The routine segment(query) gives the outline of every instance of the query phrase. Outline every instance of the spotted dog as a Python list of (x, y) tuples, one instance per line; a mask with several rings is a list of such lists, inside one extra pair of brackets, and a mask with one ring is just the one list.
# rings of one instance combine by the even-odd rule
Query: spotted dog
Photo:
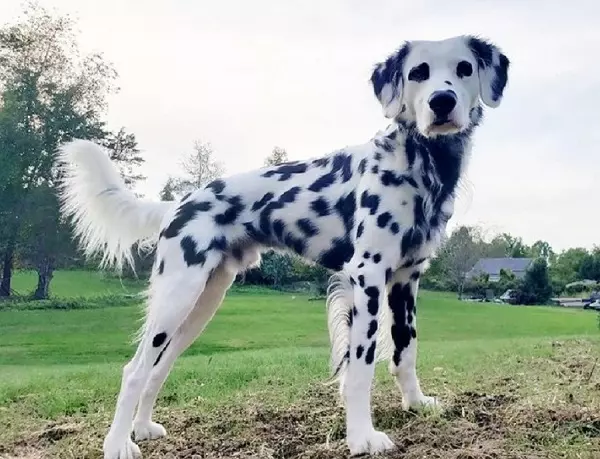
[(416, 372), (417, 341), (416, 322), (416, 299), (419, 280), (452, 215), (455, 193), (469, 154), (472, 134), (482, 120), (483, 106), (498, 107), (507, 81), (509, 60), (495, 45), (473, 36), (461, 36), (439, 41), (409, 41), (373, 69), (371, 82), (375, 94), (391, 124), (363, 145), (350, 146), (322, 157), (286, 163), (217, 180), (176, 202), (148, 202), (137, 198), (128, 190), (102, 150), (90, 142), (76, 140), (62, 146), (57, 159), (64, 176), (60, 193), (64, 215), (73, 221), (75, 234), (87, 254), (103, 253), (103, 264), (120, 266), (132, 261), (131, 246), (156, 246), (156, 257), (149, 288), (145, 321), (134, 358), (125, 365), (113, 422), (103, 444), (105, 459), (140, 458), (140, 450), (131, 438), (132, 430), (137, 441), (165, 436), (165, 428), (152, 421), (152, 410), (159, 391), (177, 357), (195, 340), (214, 314), (238, 272), (258, 265), (261, 252), (269, 249), (288, 250), (333, 271), (327, 302), (327, 316), (332, 349), (332, 372), (339, 384), (346, 411), (347, 444), (351, 454), (378, 453), (394, 447), (387, 435), (374, 429), (371, 415), (370, 394), (375, 362), (387, 359), (406, 408), (437, 404), (434, 398), (423, 395)]

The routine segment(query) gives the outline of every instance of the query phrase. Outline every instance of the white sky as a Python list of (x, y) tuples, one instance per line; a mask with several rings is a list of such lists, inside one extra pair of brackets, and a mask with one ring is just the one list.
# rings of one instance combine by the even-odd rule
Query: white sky
[[(506, 231), (522, 236), (527, 243), (544, 238), (556, 249), (600, 244), (600, 214), (597, 199), (600, 189), (600, 89), (600, 3), (594, 0), (555, 1), (541, 0), (455, 0), (449, 3), (436, 0), (195, 0), (87, 0), (40, 0), (40, 4), (77, 17), (83, 50), (102, 52), (118, 69), (120, 92), (110, 99), (108, 118), (111, 128), (124, 127), (135, 134), (147, 161), (142, 171), (149, 178), (138, 190), (154, 198), (169, 174), (177, 174), (180, 156), (191, 149), (194, 140), (210, 141), (230, 174), (260, 166), (275, 144), (287, 149), (292, 159), (310, 158), (349, 145), (368, 141), (376, 131), (388, 125), (368, 83), (373, 64), (395, 50), (406, 39), (440, 39), (461, 34), (478, 34), (493, 40), (508, 55), (512, 64), (503, 103), (499, 108), (487, 110), (485, 121), (476, 133), (466, 192), (462, 192), (451, 225), (477, 223), (495, 231)], [(21, 13), (21, 0), (1, 0), (0, 22), (9, 22)]]

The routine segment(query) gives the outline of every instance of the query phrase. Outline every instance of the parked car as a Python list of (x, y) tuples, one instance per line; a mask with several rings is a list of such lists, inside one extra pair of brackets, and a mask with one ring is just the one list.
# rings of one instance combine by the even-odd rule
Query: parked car
[(593, 302), (584, 304), (583, 309), (591, 309), (595, 310), (600, 311), (600, 299), (594, 301)]

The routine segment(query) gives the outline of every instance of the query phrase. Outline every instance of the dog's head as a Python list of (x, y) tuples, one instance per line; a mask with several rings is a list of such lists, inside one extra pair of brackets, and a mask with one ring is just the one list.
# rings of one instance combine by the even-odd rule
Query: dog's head
[(407, 42), (384, 62), (377, 64), (371, 78), (371, 82), (376, 96), (382, 105), (386, 117), (410, 123), (414, 123), (421, 134), (427, 137), (458, 133), (470, 127), (480, 117), (480, 99), (487, 106), (496, 107), (500, 104), (503, 92), (507, 82), (509, 62), (508, 58), (493, 44), (473, 36), (460, 36), (440, 41), (417, 41)]

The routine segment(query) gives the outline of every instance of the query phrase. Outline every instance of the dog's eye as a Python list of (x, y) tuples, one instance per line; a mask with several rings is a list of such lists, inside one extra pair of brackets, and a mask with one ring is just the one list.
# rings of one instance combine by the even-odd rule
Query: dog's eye
[(408, 76), (408, 80), (412, 81), (421, 82), (427, 80), (429, 77), (429, 67), (427, 63), (421, 63), (421, 64), (411, 69)]
[(473, 72), (472, 64), (466, 61), (462, 61), (458, 63), (456, 72), (458, 77), (462, 78), (471, 76)]

